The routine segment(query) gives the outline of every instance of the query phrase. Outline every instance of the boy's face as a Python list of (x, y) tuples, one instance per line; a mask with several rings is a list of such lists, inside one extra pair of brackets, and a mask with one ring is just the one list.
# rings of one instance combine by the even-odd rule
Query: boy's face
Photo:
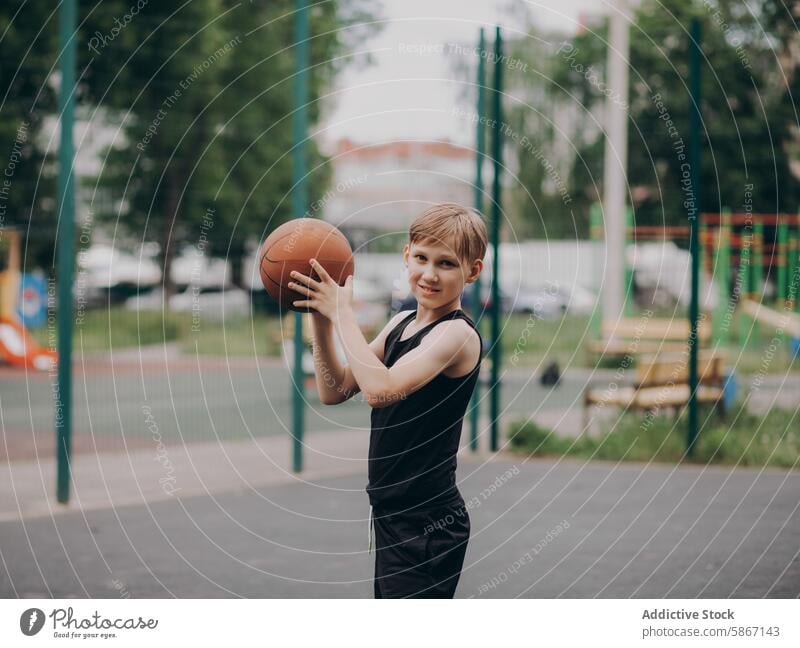
[(482, 268), (482, 261), (476, 260), (471, 267), (463, 259), (459, 259), (452, 247), (441, 243), (426, 241), (408, 244), (404, 247), (403, 256), (408, 270), (409, 284), (412, 292), (419, 303), (429, 308), (434, 308), (448, 303), (460, 297), (466, 283), (471, 283), (476, 279)]

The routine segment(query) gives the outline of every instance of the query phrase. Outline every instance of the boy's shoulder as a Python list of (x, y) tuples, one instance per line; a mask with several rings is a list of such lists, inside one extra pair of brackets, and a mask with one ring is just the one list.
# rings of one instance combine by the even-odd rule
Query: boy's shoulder
[[(462, 318), (454, 318), (437, 323), (423, 339), (421, 346), (440, 344), (445, 340), (451, 343), (456, 342), (462, 346), (471, 339), (479, 345), (481, 339), (477, 329)], [(411, 309), (398, 312), (388, 321), (384, 329), (387, 334), (393, 330), (408, 317), (415, 314), (416, 310)]]
[(443, 322), (436, 325), (423, 341), (422, 346), (439, 351), (451, 361), (441, 371), (447, 375), (453, 374), (460, 376), (473, 368), (480, 357), (482, 342), (477, 330), (461, 317)]
[(437, 330), (442, 337), (457, 339), (461, 343), (471, 340), (477, 341), (481, 338), (476, 328), (463, 319), (458, 318), (439, 323), (433, 330)]
[(390, 318), (385, 327), (384, 330), (387, 335), (390, 332), (405, 319), (416, 312), (415, 310), (405, 310), (399, 312)]

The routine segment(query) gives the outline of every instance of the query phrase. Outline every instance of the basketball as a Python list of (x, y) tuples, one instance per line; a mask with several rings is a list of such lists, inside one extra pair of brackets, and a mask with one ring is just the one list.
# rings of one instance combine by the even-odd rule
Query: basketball
[(312, 311), (312, 308), (294, 307), (291, 303), (296, 300), (307, 300), (307, 296), (287, 287), (291, 279), (291, 272), (296, 271), (318, 280), (319, 276), (311, 269), (310, 260), (315, 258), (339, 285), (343, 286), (348, 276), (354, 274), (354, 262), (352, 250), (346, 237), (335, 227), (324, 221), (313, 218), (297, 218), (281, 225), (271, 232), (262, 245), (259, 254), (261, 280), (268, 293), (279, 303), (281, 308), (304, 312)]

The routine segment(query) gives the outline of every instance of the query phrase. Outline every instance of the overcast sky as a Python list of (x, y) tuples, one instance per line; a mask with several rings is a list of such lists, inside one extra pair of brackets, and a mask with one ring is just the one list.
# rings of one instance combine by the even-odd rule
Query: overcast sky
[[(458, 103), (458, 85), (445, 53), (451, 43), (464, 42), (477, 44), (479, 26), (493, 30), (495, 24), (500, 23), (509, 38), (525, 26), (512, 23), (501, 9), (509, 0), (383, 0), (384, 28), (377, 36), (363, 43), (359, 50), (371, 52), (376, 63), (363, 69), (350, 69), (341, 75), (336, 96), (323, 127), (320, 140), (329, 143), (345, 136), (362, 143), (403, 138), (446, 138), (468, 145), (473, 135), (464, 118), (453, 117), (452, 110)], [(536, 23), (542, 27), (574, 35), (581, 13), (606, 13), (606, 0), (534, 0), (527, 3)]]

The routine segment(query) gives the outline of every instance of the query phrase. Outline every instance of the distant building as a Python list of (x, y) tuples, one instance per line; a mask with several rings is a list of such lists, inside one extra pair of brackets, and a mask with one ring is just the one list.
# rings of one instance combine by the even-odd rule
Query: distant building
[(395, 251), (407, 235), (408, 227), (414, 218), (434, 202), (456, 202), (470, 207), (473, 201), (474, 153), (471, 149), (455, 145), (447, 141), (428, 141), (406, 140), (376, 144), (358, 145), (348, 139), (341, 139), (330, 159), (334, 170), (332, 186), (320, 200), (310, 205), (310, 215), (315, 216), (321, 214), (324, 219), (340, 228), (348, 237), (358, 251)]

